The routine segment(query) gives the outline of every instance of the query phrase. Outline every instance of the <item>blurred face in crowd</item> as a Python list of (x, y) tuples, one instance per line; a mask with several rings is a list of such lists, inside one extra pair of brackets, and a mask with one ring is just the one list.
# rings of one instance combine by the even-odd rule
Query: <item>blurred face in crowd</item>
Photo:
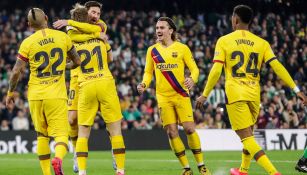
[(166, 41), (171, 39), (171, 35), (173, 31), (174, 30), (170, 28), (169, 24), (165, 21), (158, 21), (156, 25), (156, 34), (158, 42), (161, 42)]
[(90, 7), (88, 11), (88, 15), (90, 23), (94, 24), (98, 22), (100, 18), (101, 13), (101, 9), (99, 7), (93, 6), (94, 7)]

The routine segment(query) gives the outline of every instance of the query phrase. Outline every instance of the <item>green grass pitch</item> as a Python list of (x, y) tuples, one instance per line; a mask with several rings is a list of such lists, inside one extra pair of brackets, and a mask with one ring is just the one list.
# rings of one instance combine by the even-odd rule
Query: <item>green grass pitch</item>
[[(131, 151), (127, 150), (126, 163), (126, 175), (180, 175), (181, 171), (179, 163), (171, 151)], [(40, 175), (41, 171), (39, 166), (39, 162), (35, 154), (26, 154), (22, 155), (12, 154), (7, 155), (0, 155), (0, 175)], [(211, 171), (213, 175), (228, 175), (230, 167), (238, 167), (240, 164), (241, 154), (237, 151), (208, 151), (204, 153), (205, 162), (207, 166)], [(295, 171), (294, 168), (298, 158), (302, 155), (303, 151), (265, 151), (279, 171), (284, 175), (296, 175), (303, 174)], [(93, 151), (89, 153), (88, 166), (88, 175), (111, 175), (115, 174), (112, 165), (111, 152), (109, 151), (95, 152)], [(64, 167), (65, 175), (75, 175), (72, 171), (72, 155), (68, 154), (65, 158), (64, 163)], [(253, 160), (249, 174), (252, 175), (265, 175), (266, 173)], [(187, 151), (190, 164), (194, 171), (195, 175), (199, 174), (196, 167), (196, 164), (190, 151)]]

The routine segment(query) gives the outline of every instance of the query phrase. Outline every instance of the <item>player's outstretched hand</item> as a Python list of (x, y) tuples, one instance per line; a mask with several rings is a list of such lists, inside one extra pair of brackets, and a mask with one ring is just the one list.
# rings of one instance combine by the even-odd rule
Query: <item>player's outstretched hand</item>
[(184, 84), (186, 88), (188, 88), (190, 91), (194, 86), (195, 84), (192, 78), (190, 77), (186, 78), (185, 79)]
[(14, 99), (13, 95), (8, 95), (6, 98), (6, 107), (10, 106), (9, 105), (9, 104), (14, 103)]
[(196, 101), (196, 108), (201, 110), (202, 111), (206, 110), (204, 108), (204, 104), (207, 98), (203, 96), (201, 96), (197, 98)]
[(139, 94), (143, 94), (143, 93), (145, 89), (145, 84), (143, 83), (141, 83), (137, 85), (137, 90)]
[(56, 29), (62, 29), (60, 28), (64, 27), (68, 25), (68, 20), (58, 20), (53, 23), (53, 27)]
[(303, 92), (298, 92), (297, 95), (305, 106), (307, 106), (307, 101), (306, 97)]

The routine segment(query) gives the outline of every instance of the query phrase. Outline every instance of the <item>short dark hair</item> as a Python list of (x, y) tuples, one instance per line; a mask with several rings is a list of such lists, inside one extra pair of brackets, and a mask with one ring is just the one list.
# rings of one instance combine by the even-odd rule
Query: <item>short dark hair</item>
[(88, 9), (90, 9), (92, 7), (99, 7), (101, 9), (102, 8), (102, 4), (96, 1), (89, 1), (85, 3), (84, 6)]
[(233, 13), (237, 15), (238, 17), (239, 15), (239, 17), (243, 23), (250, 24), (252, 21), (253, 15), (253, 11), (249, 6), (245, 5), (236, 5), (238, 6), (234, 7)]
[(177, 28), (174, 22), (171, 18), (167, 17), (161, 17), (157, 20), (160, 21), (166, 21), (170, 27), (172, 30), (173, 28), (173, 32), (171, 36), (171, 37), (173, 41), (177, 40)]

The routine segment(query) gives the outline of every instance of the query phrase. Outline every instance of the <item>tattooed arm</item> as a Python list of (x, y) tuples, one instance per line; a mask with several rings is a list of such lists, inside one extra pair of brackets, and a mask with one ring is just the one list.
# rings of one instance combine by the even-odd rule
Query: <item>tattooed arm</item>
[(72, 62), (67, 63), (66, 68), (67, 69), (74, 69), (79, 66), (80, 66), (81, 62), (80, 57), (77, 52), (75, 48), (73, 46), (71, 50), (67, 52), (68, 56), (68, 57)]
[(9, 82), (9, 89), (7, 95), (6, 101), (6, 105), (8, 105), (10, 103), (14, 102), (13, 93), (14, 89), (15, 90), (19, 79), (20, 73), (22, 73), (26, 67), (26, 62), (20, 59), (17, 59), (12, 71)]

